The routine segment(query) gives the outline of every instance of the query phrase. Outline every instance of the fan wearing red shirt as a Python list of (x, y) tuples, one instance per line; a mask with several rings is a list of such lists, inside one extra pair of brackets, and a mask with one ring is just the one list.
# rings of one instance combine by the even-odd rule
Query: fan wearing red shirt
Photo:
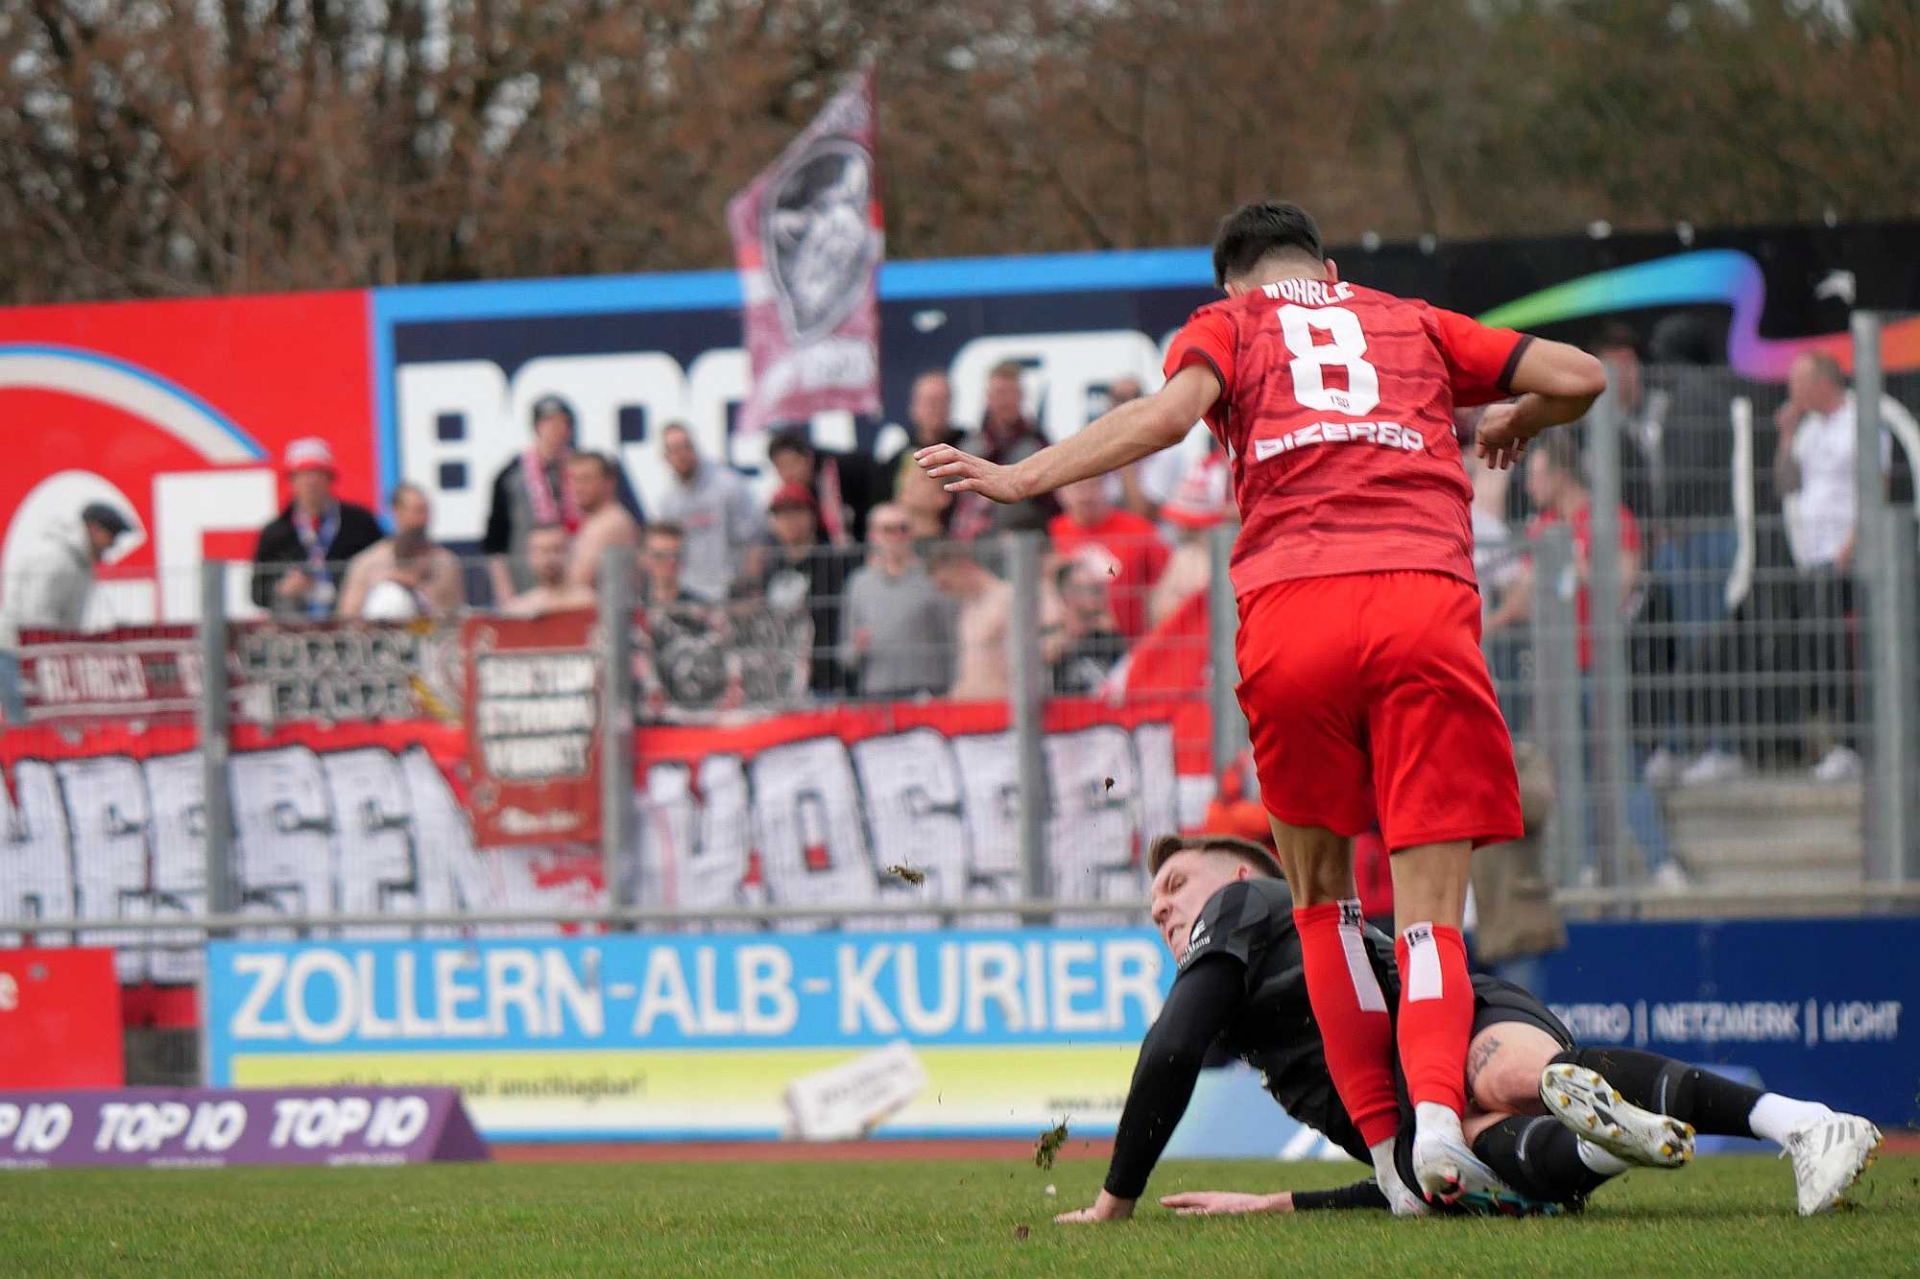
[(1049, 523), (1048, 530), (1055, 553), (1066, 560), (1088, 547), (1098, 547), (1111, 560), (1112, 576), (1110, 582), (1116, 625), (1127, 641), (1137, 640), (1147, 629), (1147, 593), (1165, 568), (1170, 555), (1154, 524), (1138, 515), (1111, 505), (1103, 481), (1091, 480), (1065, 486), (1059, 494), (1064, 512)]
[[(1496, 469), (1511, 465), (1542, 430), (1577, 419), (1606, 386), (1601, 363), (1574, 347), (1484, 327), (1461, 315), (1340, 281), (1312, 218), (1294, 204), (1266, 201), (1245, 205), (1223, 220), (1214, 245), (1215, 274), (1227, 297), (1198, 310), (1170, 346), (1163, 389), (1111, 411), (1084, 430), (1007, 468), (940, 445), (920, 451), (917, 461), (951, 490), (1012, 502), (1127, 465), (1180, 440), (1200, 417), (1228, 449), (1242, 525), (1230, 570), (1239, 603), (1239, 694), (1280, 859), (1292, 891), (1309, 995), (1337, 1092), (1384, 1174), (1390, 1176), (1396, 1135), (1395, 1038), (1416, 1117), (1411, 1164), (1422, 1192), (1451, 1201), (1488, 1173), (1461, 1140), (1465, 1060), (1474, 1004), (1460, 931), (1472, 847), (1519, 837), (1522, 829), (1511, 745), (1479, 647), (1480, 606), (1471, 561), (1470, 491), (1451, 421), (1455, 406), (1490, 405), (1479, 421), (1478, 452)], [(1406, 974), (1396, 1026), (1363, 953), (1351, 842), (1377, 813), (1391, 859), (1399, 969)], [(1133, 1205), (1103, 1192), (1086, 1219), (1124, 1218)]]

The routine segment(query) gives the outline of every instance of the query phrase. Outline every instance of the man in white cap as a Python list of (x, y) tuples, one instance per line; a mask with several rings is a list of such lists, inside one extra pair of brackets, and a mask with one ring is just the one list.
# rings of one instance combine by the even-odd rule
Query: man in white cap
[(329, 445), (318, 437), (306, 437), (290, 442), (283, 457), (292, 499), (279, 516), (261, 531), (255, 554), (251, 594), (255, 603), (281, 617), (296, 620), (320, 620), (333, 616), (347, 562), (382, 540), (383, 533), (371, 510), (338, 500), (333, 491), (337, 468)]
[(62, 521), (44, 531), (27, 570), (5, 582), (4, 601), (0, 606), (0, 718), (11, 724), (27, 723), (27, 710), (20, 682), (19, 636), (22, 631), (41, 630), (77, 632), (83, 629), (94, 584), (94, 571), (121, 536), (133, 530), (129, 520), (117, 507), (103, 501), (86, 504), (75, 521)]

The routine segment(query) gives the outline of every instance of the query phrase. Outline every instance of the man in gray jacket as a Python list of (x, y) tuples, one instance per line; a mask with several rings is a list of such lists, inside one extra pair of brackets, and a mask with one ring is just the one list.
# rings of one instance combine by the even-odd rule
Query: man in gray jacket
[(856, 676), (858, 694), (873, 699), (945, 694), (952, 681), (955, 612), (952, 603), (936, 589), (914, 553), (907, 512), (895, 503), (883, 503), (872, 510), (868, 526), (872, 552), (867, 562), (852, 575), (847, 587), (843, 662)]
[(760, 507), (741, 476), (725, 465), (701, 458), (687, 426), (678, 422), (667, 425), (661, 436), (662, 452), (673, 474), (659, 502), (658, 517), (679, 526), (683, 533), (682, 585), (693, 594), (710, 603), (723, 602), (764, 527)]
[(5, 598), (0, 604), (0, 708), (9, 724), (26, 723), (27, 713), (20, 682), (19, 639), (21, 632), (36, 630), (77, 631), (82, 628), (94, 584), (94, 569), (119, 537), (131, 530), (131, 524), (119, 510), (103, 501), (85, 505), (77, 520), (47, 528), (27, 570), (5, 583)]

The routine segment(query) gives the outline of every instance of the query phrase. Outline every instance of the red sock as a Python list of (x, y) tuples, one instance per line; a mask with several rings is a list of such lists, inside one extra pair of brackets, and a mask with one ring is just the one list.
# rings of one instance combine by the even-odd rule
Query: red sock
[(1459, 929), (1422, 922), (1409, 925), (1395, 944), (1402, 989), (1397, 1031), (1401, 1066), (1413, 1104), (1432, 1102), (1446, 1106), (1459, 1115), (1465, 1111), (1464, 1068), (1474, 1013), (1474, 997), (1469, 976), (1463, 939)]
[(1394, 1137), (1398, 1126), (1398, 1107), (1393, 1075), (1393, 1033), (1388, 1006), (1368, 958), (1362, 935), (1359, 901), (1355, 899), (1294, 909), (1293, 915), (1300, 941), (1310, 1006), (1321, 1030), (1327, 1066), (1338, 1096), (1364, 1142), (1370, 1147)]

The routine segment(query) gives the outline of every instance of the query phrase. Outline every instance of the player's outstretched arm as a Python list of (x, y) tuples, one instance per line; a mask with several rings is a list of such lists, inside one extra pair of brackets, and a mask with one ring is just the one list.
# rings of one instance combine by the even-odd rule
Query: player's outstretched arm
[(1204, 365), (1190, 365), (1176, 373), (1160, 391), (1114, 409), (1065, 440), (1041, 450), (1010, 466), (998, 465), (945, 444), (920, 449), (915, 456), (917, 464), (951, 493), (974, 492), (1005, 505), (1041, 496), (1073, 482), (1110, 472), (1180, 442), (1221, 395), (1220, 379)]
[(1479, 455), (1497, 469), (1504, 469), (1523, 455), (1527, 443), (1545, 429), (1574, 421), (1585, 414), (1607, 385), (1604, 367), (1597, 358), (1568, 344), (1536, 339), (1527, 343), (1507, 385), (1520, 397), (1515, 401), (1490, 406), (1479, 421), (1478, 438)]
[(1286, 1192), (1267, 1194), (1221, 1191), (1185, 1192), (1163, 1197), (1159, 1203), (1181, 1215), (1240, 1215), (1266, 1213), (1288, 1213), (1330, 1209), (1389, 1209), (1389, 1203), (1374, 1181), (1366, 1180), (1332, 1190)]
[(1245, 964), (1232, 954), (1220, 953), (1202, 957), (1178, 975), (1160, 1014), (1145, 1039), (1116, 1132), (1114, 1151), (1102, 1191), (1092, 1207), (1057, 1216), (1058, 1225), (1127, 1219), (1189, 1102), (1208, 1048), (1231, 1021), (1245, 997)]

